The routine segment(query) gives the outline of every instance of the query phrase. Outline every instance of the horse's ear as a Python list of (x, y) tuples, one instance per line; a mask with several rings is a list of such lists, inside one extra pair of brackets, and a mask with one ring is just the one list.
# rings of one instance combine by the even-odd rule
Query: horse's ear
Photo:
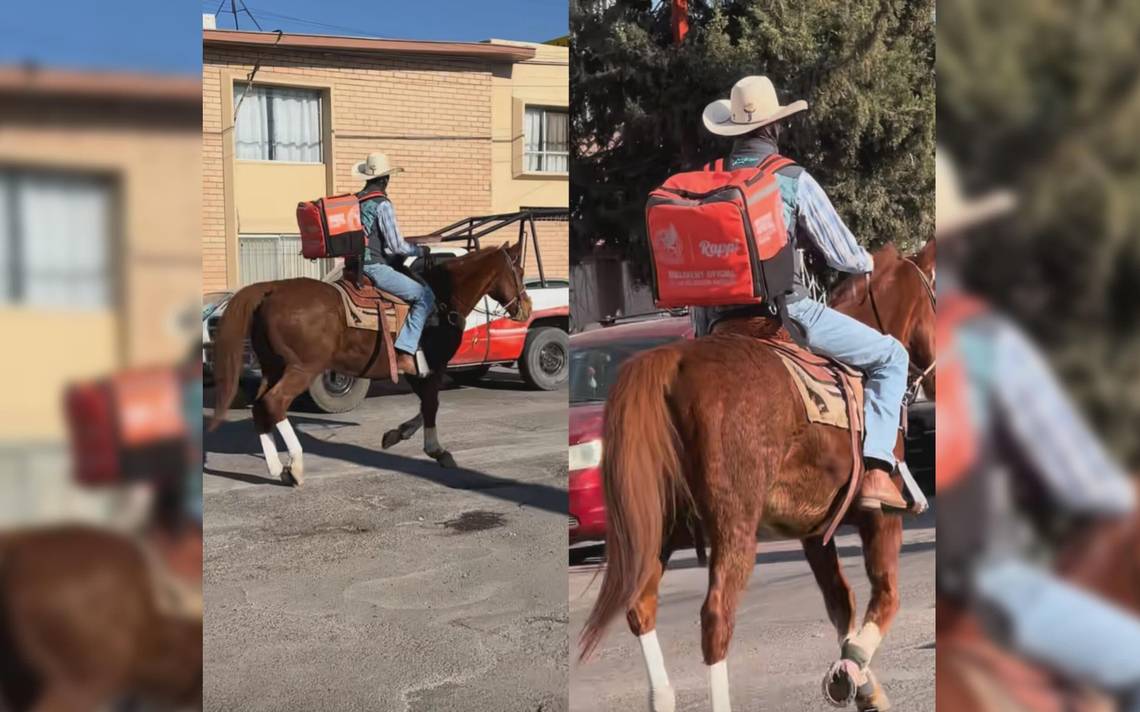
[(522, 242), (520, 241), (513, 244), (505, 243), (505, 246), (509, 253), (515, 256), (519, 255), (521, 251)]

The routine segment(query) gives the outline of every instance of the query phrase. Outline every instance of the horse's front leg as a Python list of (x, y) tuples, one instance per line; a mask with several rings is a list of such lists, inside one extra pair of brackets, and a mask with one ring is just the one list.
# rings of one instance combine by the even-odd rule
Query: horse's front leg
[(382, 448), (387, 449), (402, 441), (410, 439), (423, 425), (423, 417), (422, 413), (417, 413), (414, 417), (402, 423), (396, 428), (386, 431), (382, 438)]
[(858, 664), (864, 674), (855, 702), (858, 710), (875, 710), (880, 712), (890, 708), (890, 702), (869, 666), (875, 653), (898, 611), (900, 604), (898, 581), (899, 560), (902, 540), (902, 522), (900, 517), (874, 513), (860, 517), (859, 530), (863, 545), (865, 569), (871, 584), (871, 595), (862, 626), (857, 633), (846, 640), (843, 646), (843, 657)]
[(424, 452), (438, 462), (442, 467), (455, 468), (457, 464), (452, 456), (439, 442), (436, 424), (436, 420), (439, 404), (439, 393), (442, 383), (443, 374), (441, 370), (433, 372), (424, 379), (413, 379), (413, 388), (421, 400), (421, 414), (423, 418), (424, 430)]

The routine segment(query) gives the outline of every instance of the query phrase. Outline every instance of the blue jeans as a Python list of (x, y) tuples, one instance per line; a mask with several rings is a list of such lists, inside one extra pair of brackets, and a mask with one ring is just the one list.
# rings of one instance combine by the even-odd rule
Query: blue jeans
[(805, 346), (815, 353), (833, 358), (863, 372), (867, 379), (864, 397), (865, 421), (864, 456), (878, 459), (890, 464), (895, 464), (894, 449), (897, 438), (902, 401), (906, 390), (909, 356), (902, 344), (896, 339), (811, 299), (805, 298), (786, 305), (789, 316), (803, 328), (806, 340)]
[(1140, 710), (1140, 620), (1112, 604), (1056, 578), (1053, 574), (1017, 560), (1008, 560), (983, 566), (977, 574), (977, 587), (984, 600), (1002, 612), (1010, 624), (1011, 644), (1016, 650), (1070, 676), (1081, 678), (1111, 692), (1130, 694), (1133, 702), (1124, 709)]
[(414, 356), (418, 348), (421, 335), (427, 319), (434, 305), (434, 294), (430, 289), (387, 264), (376, 263), (364, 265), (364, 272), (375, 282), (377, 287), (396, 296), (408, 303), (410, 307), (409, 314), (395, 342), (395, 349)]

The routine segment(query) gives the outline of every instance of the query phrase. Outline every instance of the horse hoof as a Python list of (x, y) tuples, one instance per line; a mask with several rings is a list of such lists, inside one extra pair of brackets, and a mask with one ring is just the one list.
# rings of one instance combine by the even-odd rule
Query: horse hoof
[(860, 687), (856, 700), (856, 707), (859, 712), (888, 712), (892, 707), (891, 703), (885, 692), (872, 671), (869, 667), (865, 670), (866, 680)]
[(433, 456), (440, 465), (445, 468), (452, 469), (459, 467), (450, 452), (445, 450), (437, 455)]
[(281, 472), (280, 478), (283, 483), (294, 488), (299, 488), (302, 483), (293, 475), (291, 467), (287, 467)]
[(404, 439), (398, 429), (393, 429), (384, 433), (382, 440), (382, 449), (387, 449), (400, 442)]
[(857, 663), (845, 659), (834, 662), (823, 679), (822, 686), (823, 696), (826, 702), (835, 707), (845, 707), (855, 700), (858, 691), (861, 674)]

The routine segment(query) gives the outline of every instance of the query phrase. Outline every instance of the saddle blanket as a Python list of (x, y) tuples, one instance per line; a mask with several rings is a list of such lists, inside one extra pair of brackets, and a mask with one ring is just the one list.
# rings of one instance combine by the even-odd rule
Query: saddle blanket
[(834, 426), (846, 430), (851, 428), (845, 391), (855, 400), (853, 411), (857, 414), (856, 430), (861, 433), (864, 427), (863, 388), (861, 375), (838, 363), (821, 364), (814, 357), (809, 361), (794, 353), (791, 346), (775, 350), (790, 375), (803, 402), (809, 422)]
[(346, 322), (349, 327), (379, 332), (382, 323), (391, 325), (388, 331), (395, 337), (407, 317), (408, 307), (406, 303), (390, 294), (378, 290), (370, 283), (366, 283), (362, 288), (358, 288), (351, 282), (341, 279), (331, 284), (340, 294), (345, 313)]

